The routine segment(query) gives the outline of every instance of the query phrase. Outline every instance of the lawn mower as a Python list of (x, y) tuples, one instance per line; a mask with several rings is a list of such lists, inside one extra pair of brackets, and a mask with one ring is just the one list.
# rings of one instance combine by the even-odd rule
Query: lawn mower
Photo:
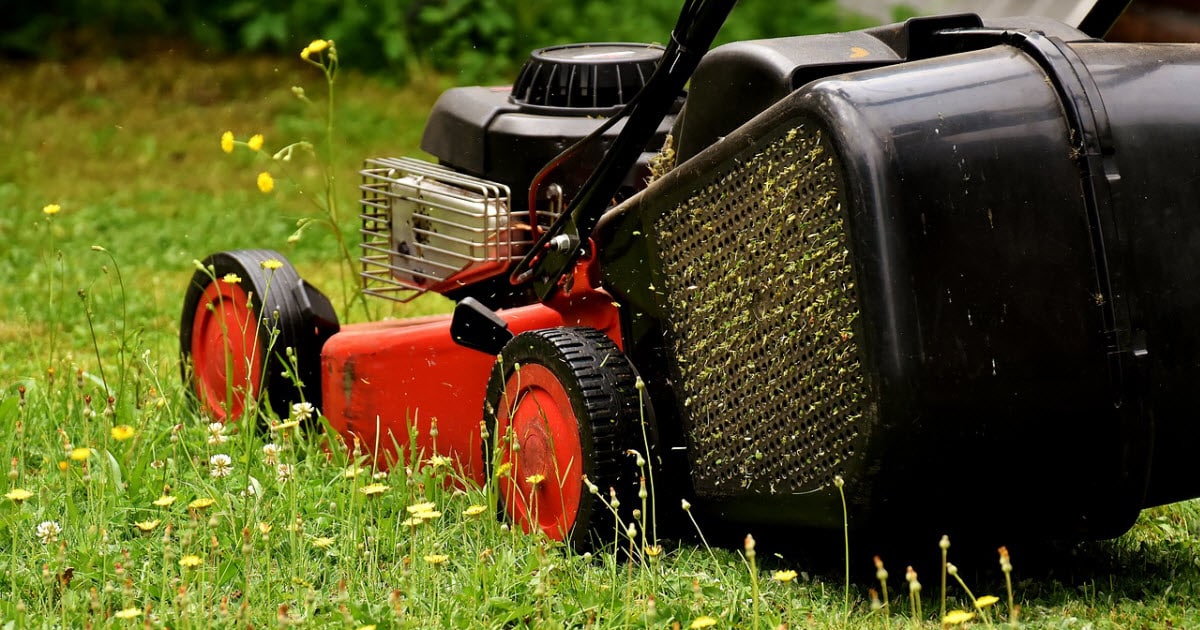
[(467, 480), (496, 480), (507, 517), (529, 530), (586, 547), (593, 532), (613, 532), (612, 496), (628, 511), (651, 481), (662, 521), (671, 520), (681, 497), (714, 522), (763, 526), (887, 530), (986, 531), (1072, 540), (1111, 537), (1126, 531), (1143, 508), (1200, 496), (1200, 477), (1189, 466), (1200, 437), (1200, 416), (1188, 392), (1200, 382), (1200, 286), (1191, 267), (1200, 255), (1200, 45), (1111, 44), (1100, 40), (1125, 3), (1099, 2), (1076, 27), (1042, 18), (985, 19), (969, 14), (929, 17), (854, 32), (735, 42), (707, 50), (733, 3), (729, 0), (689, 0), (666, 46), (623, 43), (573, 44), (535, 50), (511, 87), (459, 87), (444, 92), (429, 116), (421, 147), (438, 161), (373, 157), (361, 170), (361, 275), (365, 294), (402, 301), (431, 290), (454, 299), (452, 315), (339, 326), (332, 306), (275, 251), (226, 251), (208, 257), (188, 288), (180, 331), (185, 375), (204, 413), (223, 422), (260, 403), (284, 416), (292, 403), (312, 402), (345, 441), (383, 467), (410, 453), (449, 457)]

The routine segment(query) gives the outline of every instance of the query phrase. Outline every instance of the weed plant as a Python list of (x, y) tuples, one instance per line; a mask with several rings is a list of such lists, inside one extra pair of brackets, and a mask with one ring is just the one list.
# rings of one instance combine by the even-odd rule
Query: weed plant
[[(195, 253), (159, 252), (140, 241), (178, 238), (192, 211), (142, 215), (119, 208), (174, 196), (189, 180), (180, 173), (129, 181), (138, 203), (85, 182), (71, 189), (54, 189), (54, 178), (13, 177), (25, 156), (1, 162), (0, 227), (13, 245), (3, 256), (9, 276), (1, 309), (0, 455), (8, 466), (0, 504), (0, 628), (156, 627), (531, 628), (854, 628), (933, 627), (958, 624), (988, 627), (1200, 627), (1194, 603), (1200, 589), (1200, 512), (1194, 502), (1147, 511), (1137, 528), (1118, 541), (1047, 550), (1045, 558), (1024, 558), (999, 549), (994, 567), (954, 567), (948, 541), (913, 541), (914, 557), (887, 559), (907, 569), (905, 578), (891, 578), (882, 558), (873, 558), (878, 591), (848, 580), (847, 569), (815, 574), (748, 537), (711, 540), (685, 500), (682, 506), (700, 541), (661, 542), (654, 521), (617, 522), (612, 547), (586, 555), (495, 520), (496, 480), (476, 487), (445, 456), (409, 450), (384, 470), (324, 429), (319, 410), (300, 402), (284, 418), (250, 407), (245, 418), (215, 425), (199, 414), (180, 383), (172, 346), (178, 302)], [(260, 178), (263, 141), (239, 130), (250, 155), (243, 153), (251, 197), (229, 197), (278, 220), (276, 177)], [(869, 569), (872, 541), (846, 539), (846, 566)], [(915, 566), (946, 575), (935, 595), (922, 591)], [(315, 269), (338, 264), (340, 253), (322, 259), (311, 253), (297, 256)], [(378, 120), (391, 115), (392, 107), (351, 102)], [(291, 216), (286, 230), (265, 226), (263, 239), (285, 240), (297, 217)], [(285, 104), (271, 111), (286, 126), (302, 127)], [(135, 235), (100, 229), (111, 213)], [(641, 514), (657, 514), (650, 476)], [(1021, 578), (1024, 561), (1048, 567)], [(207, 133), (207, 156), (219, 155), (214, 134)], [(135, 222), (157, 218), (154, 237)], [(34, 120), (18, 107), (3, 116)], [(259, 414), (266, 414), (267, 429), (253, 431)], [(354, 299), (343, 287), (343, 305)], [(196, 125), (212, 123), (202, 112)]]

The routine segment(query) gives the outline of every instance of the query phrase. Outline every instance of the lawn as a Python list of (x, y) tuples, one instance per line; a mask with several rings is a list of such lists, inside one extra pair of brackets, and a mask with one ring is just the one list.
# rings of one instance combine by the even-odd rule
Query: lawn
[[(875, 610), (868, 589), (877, 589), (871, 540), (851, 539), (852, 584), (845, 583), (840, 561), (807, 565), (802, 543), (785, 555), (763, 538), (750, 561), (743, 536), (700, 522), (706, 540), (655, 541), (614, 531), (632, 561), (604, 552), (580, 555), (546, 540), (516, 532), (490, 517), (495, 498), (488, 489), (446, 482), (457, 474), (445, 461), (420, 454), (386, 475), (337, 448), (327, 457), (323, 436), (305, 425), (259, 433), (208, 424), (196, 415), (179, 382), (177, 333), (182, 297), (195, 260), (213, 251), (248, 247), (278, 249), (341, 306), (350, 294), (332, 234), (316, 226), (290, 242), (298, 221), (322, 216), (323, 161), (300, 150), (286, 163), (269, 155), (295, 140), (311, 140), (324, 152), (324, 78), (297, 58), (205, 58), (164, 49), (134, 61), (82, 59), (68, 63), (0, 64), (0, 223), (0, 432), (0, 454), (9, 465), (0, 512), (0, 627), (132, 626), (193, 627), (640, 627), (939, 627), (942, 564), (938, 541), (914, 541), (904, 557), (886, 557), (888, 606)], [(1013, 589), (1021, 626), (1065, 628), (1200, 627), (1200, 512), (1194, 502), (1148, 511), (1130, 533), (1112, 542), (1036, 547), (1034, 558), (1013, 549)], [(338, 78), (334, 170), (342, 233), (355, 244), (356, 171), (363, 157), (416, 154), (424, 114), (447, 81), (431, 75), (401, 87), (382, 77), (345, 72)], [(998, 556), (990, 550), (962, 562), (962, 576), (975, 595), (1000, 598), (967, 624), (1005, 626), (1011, 614)], [(371, 318), (444, 310), (433, 298), (411, 306), (375, 305)], [(264, 149), (223, 152), (219, 138), (228, 129), (240, 142), (263, 133)], [(907, 564), (920, 571), (922, 615), (916, 619), (904, 573)], [(972, 610), (972, 597), (950, 577), (947, 608)], [(276, 186), (265, 195), (256, 184), (261, 171), (271, 172)], [(1004, 488), (983, 499), (1004, 507)], [(951, 563), (968, 541), (953, 541)], [(291, 87), (302, 86), (312, 105), (297, 97)]]

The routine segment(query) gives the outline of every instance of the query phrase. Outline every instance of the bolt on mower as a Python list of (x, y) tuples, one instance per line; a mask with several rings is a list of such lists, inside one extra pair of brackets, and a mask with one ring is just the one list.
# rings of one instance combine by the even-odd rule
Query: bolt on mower
[(969, 14), (923, 18), (854, 32), (735, 42), (708, 50), (733, 1), (689, 0), (666, 46), (622, 43), (572, 44), (535, 50), (511, 87), (463, 87), (446, 90), (431, 111), (421, 145), (438, 163), (408, 158), (368, 158), (361, 173), (361, 277), (365, 294), (402, 302), (430, 290), (455, 300), (453, 315), (340, 326), (329, 302), (274, 251), (228, 251), (210, 256), (187, 288), (181, 334), (185, 371), (202, 411), (220, 421), (260, 402), (282, 414), (301, 399), (315, 404), (338, 432), (384, 467), (410, 451), (447, 456), (474, 482), (495, 478), (509, 517), (526, 529), (587, 546), (593, 532), (612, 532), (611, 495), (632, 509), (644, 478), (653, 481), (662, 520), (681, 496), (714, 521), (761, 526), (841, 528), (844, 514), (834, 479), (843, 481), (850, 526), (873, 531), (916, 527), (1075, 539), (1112, 537), (1128, 529), (1142, 508), (1200, 496), (1200, 477), (1189, 464), (1200, 441), (1200, 413), (1189, 393), (1200, 381), (1200, 285), (1194, 272), (1200, 245), (1200, 45), (1118, 44), (1099, 40), (1125, 3), (1099, 2), (1076, 27), (1039, 17), (985, 19)]

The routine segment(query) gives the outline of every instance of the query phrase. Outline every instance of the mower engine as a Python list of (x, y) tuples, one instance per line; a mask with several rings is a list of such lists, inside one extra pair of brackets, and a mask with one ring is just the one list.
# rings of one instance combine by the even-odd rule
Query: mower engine
[[(1188, 390), (1200, 379), (1200, 338), (1190, 320), (1200, 296), (1189, 265), (1200, 243), (1200, 98), (1200, 45), (1114, 45), (1061, 23), (1032, 17), (990, 21), (959, 14), (840, 34), (741, 42), (720, 46), (699, 61), (686, 96), (657, 76), (698, 47), (598, 43), (536, 50), (512, 88), (466, 87), (446, 91), (432, 112), (421, 147), (440, 161), (371, 158), (362, 173), (363, 291), (399, 301), (433, 290), (457, 301), (454, 315), (338, 327), (325, 298), (297, 277), (267, 312), (249, 312), (217, 278), (234, 271), (260, 290), (280, 290), (257, 270), (262, 251), (218, 254), (214, 274), (196, 274), (184, 313), (183, 350), (203, 406), (229, 419), (263, 396), (281, 412), (299, 398), (314, 401), (347, 441), (385, 467), (409, 453), (448, 455), (469, 480), (496, 483), (512, 520), (585, 547), (594, 531), (612, 533), (611, 513), (591, 489), (612, 490), (630, 507), (647, 476), (657, 479), (656, 493), (688, 497), (697, 510), (729, 522), (834, 528), (842, 525), (841, 483), (854, 528), (1087, 538), (1117, 536), (1145, 507), (1200, 495), (1200, 479), (1189, 473), (1190, 448), (1200, 437)], [(317, 371), (298, 391), (272, 382), (276, 359)], [(253, 318), (255, 335), (217, 335)]]

